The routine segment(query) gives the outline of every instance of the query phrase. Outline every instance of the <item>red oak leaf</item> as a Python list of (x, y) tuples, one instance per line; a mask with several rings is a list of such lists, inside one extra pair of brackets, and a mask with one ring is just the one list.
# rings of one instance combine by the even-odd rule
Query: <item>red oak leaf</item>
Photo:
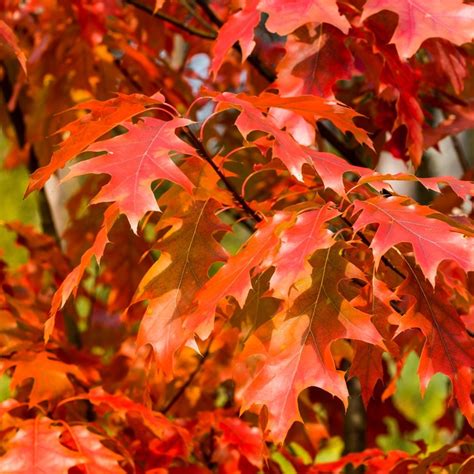
[(80, 111), (89, 110), (90, 112), (62, 128), (57, 133), (69, 132), (67, 138), (61, 143), (59, 148), (53, 155), (48, 165), (38, 169), (32, 174), (28, 188), (27, 194), (42, 187), (55, 171), (65, 166), (67, 162), (77, 156), (95, 141), (124, 121), (146, 110), (147, 106), (157, 105), (164, 102), (164, 97), (160, 94), (155, 94), (152, 98), (139, 94), (126, 95), (118, 93), (118, 97), (104, 101), (94, 100), (80, 104), (72, 109)]
[(213, 46), (213, 52), (211, 68), (211, 72), (215, 76), (220, 68), (224, 59), (226, 53), (232, 47), (234, 43), (239, 42), (241, 47), (242, 55), (241, 59), (243, 63), (251, 53), (255, 46), (254, 35), (254, 29), (258, 24), (260, 16), (260, 12), (256, 8), (256, 0), (249, 0), (244, 9), (230, 16), (220, 30)]
[(398, 25), (392, 39), (396, 45), (399, 53), (402, 57), (411, 57), (418, 49), (424, 40), (435, 37), (445, 38), (456, 44), (468, 43), (472, 40), (474, 28), (474, 8), (460, 0), (431, 0), (427, 2), (423, 0), (368, 0), (363, 9), (362, 20), (373, 14), (383, 10), (389, 10), (398, 14), (399, 18)]
[(291, 286), (295, 284), (305, 273), (310, 273), (311, 267), (308, 261), (309, 256), (318, 249), (326, 248), (330, 246), (335, 242), (332, 237), (332, 232), (329, 231), (325, 223), (340, 214), (337, 210), (327, 205), (326, 205), (317, 210), (312, 210), (299, 214), (294, 225), (289, 228), (284, 230), (281, 235), (281, 244), (276, 256), (272, 256), (271, 260), (271, 264), (275, 266), (275, 270), (271, 278), (271, 284), (277, 296), (287, 297)]
[(406, 242), (412, 244), (416, 260), (429, 280), (434, 284), (438, 265), (444, 260), (454, 260), (466, 271), (474, 270), (474, 253), (473, 248), (469, 241), (447, 223), (435, 218), (430, 218), (434, 213), (430, 208), (414, 204), (408, 204), (406, 198), (395, 197), (384, 198), (380, 196), (364, 201), (356, 201), (353, 208), (356, 213), (362, 210), (353, 226), (356, 232), (369, 224), (378, 224), (378, 228), (370, 245), (377, 265), (379, 264), (381, 258), (390, 248), (399, 243)]
[(87, 460), (81, 466), (86, 474), (123, 474), (126, 472), (119, 466), (118, 462), (124, 458), (105, 447), (101, 442), (102, 437), (88, 430), (85, 426), (77, 425), (67, 427), (72, 440), (72, 443), (83, 459)]
[(191, 193), (194, 186), (187, 176), (174, 164), (169, 155), (171, 151), (187, 154), (194, 154), (194, 149), (189, 145), (178, 138), (175, 133), (176, 129), (187, 125), (192, 122), (178, 117), (166, 122), (155, 118), (145, 117), (136, 124), (128, 123), (121, 124), (129, 131), (111, 139), (100, 141), (88, 147), (86, 151), (107, 151), (107, 154), (87, 160), (72, 166), (67, 178), (88, 174), (109, 174), (112, 178), (99, 192), (92, 202), (116, 202), (121, 213), (126, 215), (133, 230), (137, 233), (138, 223), (146, 212), (160, 210), (155, 197), (151, 189), (151, 183), (158, 179), (165, 179), (175, 182)]
[[(304, 164), (315, 165), (319, 162), (313, 158), (319, 154), (308, 148), (303, 147), (294, 140), (289, 133), (280, 129), (275, 120), (269, 115), (264, 115), (260, 109), (266, 110), (271, 107), (285, 109), (300, 115), (313, 123), (320, 118), (327, 118), (344, 131), (351, 131), (358, 139), (367, 143), (371, 143), (365, 131), (355, 126), (351, 119), (359, 115), (351, 109), (316, 96), (292, 97), (283, 98), (273, 94), (265, 93), (258, 97), (247, 96), (243, 94), (236, 95), (228, 93), (223, 93), (213, 98), (220, 103), (220, 109), (224, 109), (234, 105), (242, 111), (235, 123), (242, 135), (246, 137), (253, 131), (257, 130), (265, 132), (274, 137), (273, 146), (274, 157), (279, 158), (293, 175), (299, 180), (303, 180), (301, 168)], [(351, 171), (351, 166), (343, 160), (328, 153), (322, 153), (320, 162), (325, 158), (333, 163), (346, 164), (346, 171)], [(341, 183), (337, 188), (339, 191), (342, 186), (342, 180), (339, 176), (336, 181)], [(364, 170), (364, 168), (353, 167), (354, 170)], [(338, 173), (343, 172), (339, 168)]]
[(86, 399), (96, 406), (106, 405), (116, 413), (124, 417), (131, 414), (138, 414), (141, 418), (145, 426), (156, 436), (161, 439), (167, 439), (178, 435), (181, 439), (183, 450), (186, 453), (189, 449), (191, 441), (190, 433), (184, 428), (165, 417), (162, 413), (156, 412), (148, 408), (143, 404), (135, 402), (124, 395), (116, 395), (105, 393), (100, 387), (92, 390), (88, 393), (68, 400), (82, 399)]
[(239, 454), (243, 456), (254, 466), (261, 468), (264, 454), (266, 450), (263, 440), (261, 431), (258, 428), (249, 426), (246, 422), (238, 418), (225, 417), (219, 423), (219, 429), (223, 432), (220, 441), (225, 445), (234, 447), (238, 450)]
[(149, 270), (140, 283), (133, 302), (149, 300), (147, 309), (141, 323), (137, 338), (138, 347), (148, 344), (153, 348), (157, 364), (167, 375), (173, 372), (175, 353), (193, 336), (192, 332), (185, 330), (186, 312), (193, 301), (196, 293), (208, 280), (208, 270), (213, 263), (227, 260), (227, 254), (214, 237), (214, 233), (229, 230), (217, 217), (218, 204), (214, 200), (196, 201), (185, 214), (179, 217), (172, 210), (166, 210), (160, 222), (160, 230), (172, 226), (156, 246), (162, 252), (159, 259)]
[(56, 312), (62, 308), (71, 294), (75, 294), (86, 269), (90, 264), (94, 257), (99, 264), (108, 241), (108, 234), (111, 228), (114, 224), (119, 214), (118, 206), (114, 204), (108, 208), (104, 214), (104, 220), (101, 228), (99, 232), (96, 236), (93, 245), (82, 255), (80, 263), (73, 269), (63, 281), (58, 289), (55, 293), (52, 300), (49, 319), (45, 322), (44, 337), (47, 343), (54, 329)]
[(379, 347), (359, 341), (354, 341), (353, 345), (355, 352), (349, 372), (351, 377), (356, 376), (359, 380), (361, 388), (361, 393), (365, 406), (367, 407), (369, 401), (372, 396), (375, 386), (378, 380), (382, 380), (384, 375), (382, 359), (383, 350)]
[[(352, 77), (353, 61), (351, 54), (344, 44), (344, 35), (338, 30), (330, 25), (324, 25), (320, 27), (319, 36), (306, 42), (290, 36), (285, 44), (286, 54), (278, 66), (278, 76), (275, 85), (282, 96), (290, 96), (311, 95), (327, 97), (332, 95), (332, 88), (338, 80)], [(335, 50), (339, 54), (334, 54)]]
[(242, 410), (250, 408), (254, 404), (260, 406), (265, 404), (268, 408), (268, 427), (272, 439), (282, 441), (293, 422), (300, 419), (297, 400), (299, 393), (306, 388), (312, 386), (320, 387), (347, 403), (347, 389), (342, 372), (336, 370), (331, 350), (331, 344), (338, 339), (349, 338), (363, 341), (383, 347), (382, 337), (371, 321), (370, 315), (355, 308), (342, 295), (339, 290), (339, 284), (341, 280), (353, 278), (364, 279), (363, 274), (343, 257), (341, 243), (326, 249), (317, 251), (310, 260), (313, 270), (310, 286), (296, 298), (290, 308), (262, 326), (248, 341), (244, 350), (244, 355), (251, 355), (257, 366), (242, 394), (243, 401)]
[(79, 380), (84, 381), (84, 377), (76, 365), (68, 364), (56, 359), (53, 354), (46, 352), (39, 352), (37, 353), (23, 353), (20, 357), (7, 361), (3, 361), (0, 367), (2, 372), (11, 367), (16, 367), (9, 386), (13, 390), (29, 379), (33, 379), (33, 383), (29, 398), (30, 407), (39, 403), (39, 402), (47, 400), (52, 402), (65, 395), (71, 395), (74, 391), (74, 386), (67, 374), (73, 375)]
[(278, 235), (290, 217), (284, 213), (279, 213), (267, 221), (260, 223), (256, 231), (237, 254), (230, 257), (226, 264), (196, 293), (194, 300), (195, 306), (192, 311), (186, 318), (185, 327), (193, 331), (202, 339), (207, 339), (213, 328), (215, 311), (219, 302), (227, 296), (233, 296), (242, 308), (251, 286), (251, 272), (260, 266), (275, 249), (279, 242)]
[(359, 180), (357, 184), (384, 182), (390, 187), (390, 181), (415, 181), (420, 183), (427, 189), (434, 191), (439, 192), (443, 189), (443, 185), (448, 185), (461, 199), (465, 199), (468, 196), (474, 196), (474, 183), (470, 181), (460, 180), (450, 176), (438, 176), (426, 178), (419, 177), (408, 173), (386, 174), (380, 174), (376, 172), (372, 174), (364, 176)]
[(315, 169), (321, 178), (324, 184), (324, 186), (332, 189), (341, 195), (345, 196), (346, 194), (344, 183), (344, 173), (352, 173), (362, 176), (360, 177), (370, 176), (374, 173), (370, 169), (349, 164), (347, 161), (331, 153), (314, 151), (316, 150), (306, 149), (311, 158)]
[(347, 33), (349, 26), (348, 21), (339, 12), (336, 0), (327, 0), (323, 2), (316, 2), (312, 0), (300, 0), (296, 2), (293, 0), (260, 0), (258, 8), (269, 15), (266, 26), (269, 31), (278, 33), (283, 36), (292, 32), (301, 26), (310, 23), (314, 23), (319, 24), (323, 22), (329, 23)]
[(59, 427), (52, 425), (52, 419), (38, 418), (21, 422), (17, 432), (7, 445), (7, 453), (0, 458), (0, 471), (4, 474), (64, 474), (72, 467), (84, 462), (84, 458), (80, 454), (65, 447), (58, 442), (63, 430)]
[(431, 378), (438, 372), (446, 374), (452, 381), (454, 394), (463, 413), (471, 425), (474, 423), (474, 405), (470, 396), (472, 384), (472, 362), (474, 358), (474, 346), (463, 322), (454, 308), (449, 302), (450, 296), (442, 287), (437, 286), (435, 290), (426, 281), (419, 269), (415, 268), (407, 261), (409, 272), (407, 278), (397, 291), (399, 296), (409, 296), (409, 306), (406, 314), (399, 319), (398, 334), (413, 328), (419, 329), (426, 338), (421, 355), (418, 371), (423, 392), (425, 391)]
[[(351, 108), (339, 102), (312, 95), (307, 95), (291, 97), (282, 97), (278, 95), (264, 92), (258, 96), (247, 96), (243, 93), (236, 96), (239, 99), (244, 99), (260, 109), (266, 109), (272, 107), (279, 108), (291, 111), (301, 116), (310, 123), (314, 125), (315, 121), (323, 119), (329, 120), (338, 128), (345, 133), (350, 131), (358, 141), (372, 147), (372, 142), (365, 130), (355, 125), (353, 119), (361, 116)], [(227, 98), (232, 97), (228, 92), (221, 95)]]

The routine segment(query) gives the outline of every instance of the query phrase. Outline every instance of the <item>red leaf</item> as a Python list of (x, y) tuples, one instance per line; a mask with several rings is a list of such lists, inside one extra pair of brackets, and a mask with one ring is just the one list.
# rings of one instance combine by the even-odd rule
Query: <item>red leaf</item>
[(444, 184), (450, 186), (453, 191), (462, 199), (466, 199), (466, 197), (474, 195), (474, 183), (470, 181), (459, 180), (451, 176), (438, 176), (426, 178), (419, 177), (408, 173), (386, 174), (373, 173), (369, 175), (364, 176), (358, 181), (358, 185), (366, 183), (385, 182), (395, 181), (415, 181), (420, 183), (427, 189), (438, 192), (441, 192)]
[(417, 262), (423, 270), (430, 281), (434, 284), (438, 265), (444, 260), (454, 260), (466, 271), (474, 270), (474, 254), (473, 249), (468, 240), (461, 235), (458, 230), (438, 219), (428, 217), (435, 213), (429, 208), (414, 204), (408, 204), (406, 198), (398, 197), (384, 198), (380, 196), (364, 201), (355, 201), (354, 206), (354, 212), (356, 213), (362, 210), (353, 226), (356, 231), (361, 229), (370, 224), (378, 224), (378, 228), (370, 245), (371, 246), (377, 266), (381, 258), (390, 248), (399, 243), (406, 242), (412, 244)]
[(314, 151), (315, 150), (307, 149), (313, 163), (314, 167), (324, 183), (324, 186), (332, 189), (342, 196), (346, 195), (344, 183), (344, 174), (349, 172), (362, 176), (360, 177), (371, 176), (373, 172), (367, 168), (351, 165), (345, 160), (331, 153)]
[(271, 258), (271, 264), (275, 266), (275, 271), (271, 278), (271, 285), (274, 289), (276, 295), (286, 298), (291, 286), (295, 284), (303, 276), (310, 273), (311, 269), (308, 259), (311, 254), (318, 249), (326, 248), (330, 246), (334, 243), (331, 233), (324, 224), (328, 221), (339, 215), (338, 211), (328, 205), (326, 205), (317, 210), (312, 210), (299, 214), (294, 225), (289, 228), (284, 230), (281, 235), (281, 244), (276, 256)]
[(323, 22), (331, 23), (347, 34), (349, 26), (347, 20), (339, 12), (337, 4), (335, 0), (327, 0), (323, 2), (315, 2), (312, 0), (300, 0), (296, 2), (292, 0), (260, 0), (258, 8), (268, 14), (268, 19), (266, 23), (266, 27), (269, 31), (277, 33), (283, 36), (288, 34), (300, 27), (308, 23), (314, 23), (319, 24)]
[(463, 413), (471, 425), (474, 423), (474, 406), (470, 394), (472, 386), (472, 377), (471, 370), (474, 357), (474, 347), (463, 322), (449, 301), (450, 297), (443, 289), (437, 286), (435, 290), (427, 283), (423, 275), (407, 261), (409, 273), (407, 278), (398, 291), (399, 296), (409, 296), (409, 306), (405, 315), (399, 319), (399, 327), (396, 333), (401, 333), (409, 329), (416, 328), (420, 330), (426, 338), (421, 355), (418, 371), (423, 393), (434, 374), (440, 372), (446, 374), (452, 381), (454, 394)]
[(252, 465), (261, 468), (264, 455), (266, 448), (263, 441), (262, 435), (259, 429), (255, 427), (251, 427), (241, 419), (228, 417), (222, 419), (219, 424), (219, 429), (223, 432), (220, 441), (225, 445), (235, 447), (241, 455), (245, 457)]
[(27, 194), (42, 187), (55, 171), (65, 166), (67, 162), (78, 155), (99, 138), (126, 120), (146, 110), (147, 106), (159, 104), (164, 101), (164, 97), (158, 94), (150, 98), (140, 94), (127, 95), (118, 93), (118, 97), (104, 101), (93, 100), (79, 105), (73, 108), (78, 111), (89, 110), (90, 112), (62, 128), (57, 133), (68, 133), (68, 137), (60, 144), (60, 148), (54, 153), (49, 164), (36, 170), (31, 176)]
[(378, 380), (382, 380), (384, 375), (382, 359), (383, 350), (376, 346), (358, 341), (353, 342), (355, 353), (349, 372), (351, 377), (356, 376), (359, 380), (361, 387), (361, 393), (365, 406), (367, 407), (369, 401), (372, 396), (375, 386)]
[(78, 453), (71, 450), (60, 444), (59, 439), (63, 429), (52, 425), (52, 420), (45, 418), (37, 418), (35, 419), (22, 422), (19, 429), (12, 439), (8, 442), (6, 454), (0, 457), (0, 471), (4, 474), (64, 474), (72, 467), (85, 461)]
[(186, 331), (186, 312), (193, 301), (196, 293), (208, 280), (208, 268), (215, 262), (226, 260), (227, 254), (214, 237), (213, 233), (229, 230), (215, 215), (219, 207), (215, 201), (211, 200), (198, 201), (180, 218), (172, 210), (166, 211), (160, 222), (160, 228), (165, 229), (171, 225), (163, 239), (158, 242), (157, 246), (162, 252), (159, 259), (149, 270), (139, 285), (134, 301), (149, 300), (146, 312), (142, 320), (137, 338), (138, 348), (148, 343), (153, 348), (157, 364), (165, 373), (170, 374), (173, 370), (175, 353), (193, 336), (192, 331)]
[(268, 406), (268, 426), (272, 440), (282, 441), (293, 422), (300, 419), (297, 401), (299, 393), (307, 387), (314, 386), (322, 388), (347, 403), (347, 389), (342, 372), (336, 370), (330, 346), (336, 340), (346, 338), (360, 340), (383, 347), (382, 338), (371, 321), (370, 315), (355, 308), (342, 295), (339, 290), (339, 282), (344, 279), (363, 278), (363, 274), (341, 256), (342, 246), (338, 244), (327, 249), (317, 251), (310, 261), (313, 268), (312, 279), (305, 287), (286, 312), (281, 313), (263, 326), (247, 341), (243, 354), (251, 357), (257, 366), (242, 394), (242, 410), (250, 408), (254, 404)]
[(241, 59), (243, 63), (251, 53), (255, 46), (254, 35), (254, 29), (258, 24), (260, 16), (260, 12), (256, 8), (256, 0), (248, 0), (244, 9), (230, 16), (229, 18), (220, 29), (216, 40), (213, 46), (213, 52), (211, 68), (211, 72), (215, 77), (221, 66), (227, 51), (232, 47), (234, 43), (239, 42), (242, 53)]
[(251, 285), (251, 272), (257, 268), (265, 261), (266, 257), (272, 253), (280, 241), (277, 236), (290, 216), (282, 213), (258, 225), (257, 230), (235, 256), (231, 256), (228, 261), (196, 294), (194, 300), (195, 306), (192, 311), (186, 318), (185, 328), (193, 331), (202, 339), (207, 339), (213, 329), (216, 307), (222, 299), (228, 296), (233, 296), (242, 308)]
[(456, 44), (468, 43), (472, 40), (474, 28), (474, 8), (460, 0), (432, 0), (428, 2), (421, 0), (368, 0), (363, 9), (362, 20), (373, 14), (385, 9), (397, 13), (399, 17), (398, 25), (392, 40), (396, 44), (399, 54), (403, 57), (411, 57), (418, 49), (424, 40), (435, 37), (445, 38)]
[(84, 273), (94, 257), (99, 264), (108, 241), (108, 234), (119, 214), (117, 205), (113, 204), (105, 211), (103, 224), (99, 232), (96, 236), (93, 245), (82, 255), (80, 264), (71, 271), (61, 284), (55, 293), (52, 300), (49, 319), (45, 322), (44, 338), (47, 343), (54, 329), (55, 321), (55, 316), (59, 309), (63, 307), (71, 294), (75, 294)]
[[(338, 80), (351, 78), (353, 65), (352, 56), (344, 43), (345, 38), (340, 31), (330, 25), (322, 25), (318, 37), (306, 42), (290, 37), (285, 44), (286, 54), (278, 66), (278, 75), (275, 85), (282, 96), (314, 95), (324, 97), (332, 96), (332, 88)], [(339, 54), (334, 54), (335, 50)]]
[[(228, 108), (230, 104), (242, 110), (235, 123), (242, 135), (246, 137), (253, 131), (257, 130), (265, 132), (274, 137), (273, 148), (273, 155), (281, 160), (288, 169), (297, 179), (302, 180), (302, 173), (301, 169), (304, 164), (312, 165), (315, 160), (310, 156), (315, 154), (314, 150), (300, 146), (287, 132), (281, 130), (271, 115), (265, 116), (260, 109), (267, 109), (271, 107), (280, 108), (299, 114), (308, 121), (313, 123), (320, 118), (325, 118), (330, 120), (343, 131), (351, 131), (358, 139), (367, 143), (371, 143), (365, 131), (355, 126), (351, 119), (359, 115), (351, 109), (315, 96), (288, 97), (283, 98), (273, 94), (265, 93), (258, 97), (247, 96), (243, 94), (235, 95), (228, 93), (223, 93), (213, 98), (220, 102), (221, 108)], [(323, 153), (322, 157), (334, 156), (333, 162), (338, 160), (337, 156)], [(342, 165), (345, 160), (339, 159)], [(350, 171), (348, 163), (346, 171)], [(354, 169), (364, 170), (356, 167)]]
[(96, 143), (88, 147), (86, 151), (107, 151), (107, 154), (84, 161), (73, 166), (67, 178), (78, 176), (91, 173), (98, 174), (104, 173), (111, 175), (111, 180), (101, 190), (92, 202), (116, 202), (121, 213), (126, 215), (133, 230), (137, 232), (138, 222), (147, 211), (160, 211), (155, 197), (151, 189), (151, 183), (158, 179), (165, 179), (175, 182), (191, 193), (194, 185), (172, 160), (169, 155), (171, 150), (185, 154), (194, 154), (194, 149), (176, 136), (175, 132), (177, 128), (187, 126), (191, 121), (185, 119), (175, 118), (167, 122), (145, 116), (138, 124), (122, 123), (128, 132), (113, 138)]
[(33, 384), (31, 392), (29, 396), (29, 405), (32, 406), (46, 400), (50, 402), (56, 401), (62, 396), (74, 394), (74, 384), (68, 379), (68, 374), (74, 375), (78, 379), (84, 382), (84, 377), (77, 366), (59, 361), (50, 352), (40, 352), (36, 353), (22, 353), (20, 357), (7, 361), (3, 361), (1, 365), (2, 372), (11, 367), (16, 367), (9, 387), (13, 390), (29, 379), (33, 379)]
[(67, 427), (76, 449), (85, 461), (84, 465), (81, 466), (86, 474), (123, 474), (126, 472), (119, 466), (118, 461), (123, 460), (121, 456), (106, 448), (101, 442), (102, 437), (88, 430), (85, 426), (77, 425)]

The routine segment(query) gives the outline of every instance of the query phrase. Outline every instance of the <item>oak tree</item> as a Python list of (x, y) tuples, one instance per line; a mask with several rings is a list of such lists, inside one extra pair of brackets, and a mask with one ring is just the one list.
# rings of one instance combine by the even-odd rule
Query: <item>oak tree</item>
[[(464, 0), (238, 0), (4, 0), (0, 2), (0, 51), (2, 172), (12, 191), (2, 191), (0, 326), (0, 473), (201, 473), (474, 472), (472, 375), (474, 346), (473, 160), (463, 133), (473, 125), (474, 5)], [(24, 191), (33, 214), (22, 218), (6, 211), (21, 204), (15, 190)]]

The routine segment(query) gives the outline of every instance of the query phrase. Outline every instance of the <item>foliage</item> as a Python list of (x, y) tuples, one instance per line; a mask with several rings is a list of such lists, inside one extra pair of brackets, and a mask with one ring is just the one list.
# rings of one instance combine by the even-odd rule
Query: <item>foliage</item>
[[(474, 355), (473, 322), (472, 170), (456, 135), (472, 126), (474, 6), (460, 0), (426, 2), (418, 0), (248, 0), (244, 1), (168, 0), (5, 0), (0, 2), (2, 165), (0, 336), (0, 472), (5, 473), (305, 473), (352, 472), (360, 466), (367, 472), (474, 472), (472, 377)], [(453, 140), (462, 172), (437, 177), (428, 151), (447, 138)], [(402, 173), (379, 173), (381, 158), (389, 152), (405, 167)], [(406, 195), (399, 191), (399, 183), (416, 183), (419, 193)], [(27, 188), (28, 200), (21, 205), (18, 194)]]

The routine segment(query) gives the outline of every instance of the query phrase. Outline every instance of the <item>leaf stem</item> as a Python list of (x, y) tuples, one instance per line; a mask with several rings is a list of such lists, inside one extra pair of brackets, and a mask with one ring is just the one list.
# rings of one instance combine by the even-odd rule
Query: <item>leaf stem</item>
[(195, 27), (185, 24), (176, 18), (172, 16), (160, 11), (154, 12), (152, 8), (139, 2), (135, 0), (124, 0), (125, 3), (132, 5), (138, 9), (147, 13), (153, 16), (171, 24), (192, 35), (211, 40), (217, 38), (217, 33), (213, 30), (208, 31), (204, 31)]

